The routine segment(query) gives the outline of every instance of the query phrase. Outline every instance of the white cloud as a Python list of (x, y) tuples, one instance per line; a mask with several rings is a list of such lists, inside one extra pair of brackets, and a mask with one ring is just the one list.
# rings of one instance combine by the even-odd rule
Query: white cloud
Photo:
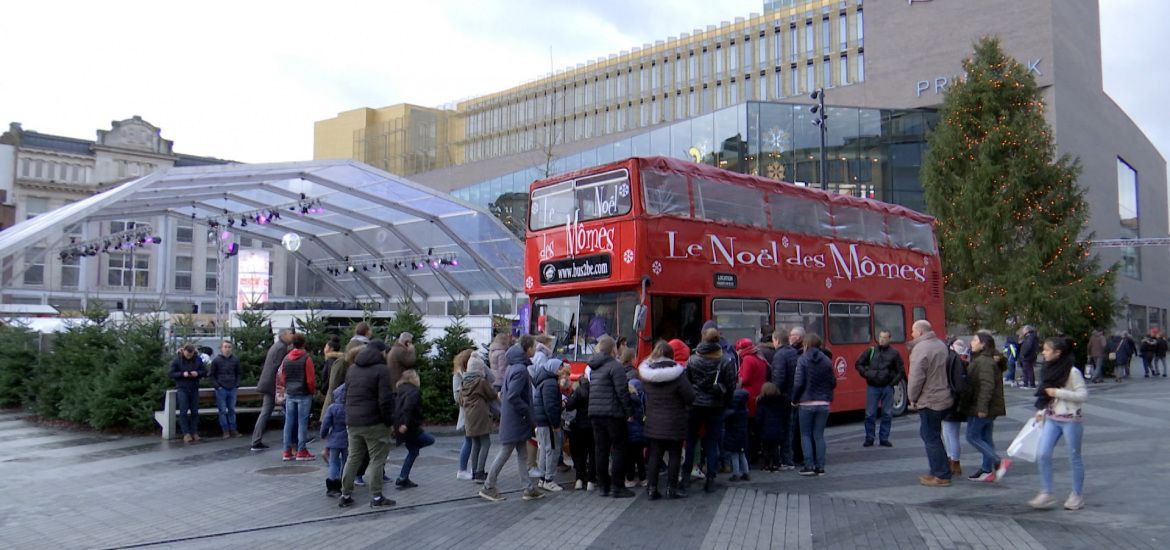
[[(758, 0), (705, 1), (597, 0), (480, 0), (412, 2), (331, 2), (217, 1), (181, 3), (136, 0), (121, 2), (55, 1), (19, 2), (6, 6), (0, 29), (6, 45), (5, 71), (0, 74), (0, 122), (17, 121), (36, 131), (93, 139), (95, 129), (108, 127), (110, 121), (137, 114), (159, 126), (180, 152), (255, 162), (309, 159), (312, 153), (312, 123), (348, 109), (406, 102), (433, 105), (503, 89), (546, 74), (551, 66), (560, 69), (762, 10)], [(1158, 100), (1169, 78), (1159, 63), (1167, 35), (1156, 25), (1170, 19), (1170, 3), (1111, 0), (1101, 3), (1106, 88), (1164, 151), (1170, 151), (1170, 113)]]

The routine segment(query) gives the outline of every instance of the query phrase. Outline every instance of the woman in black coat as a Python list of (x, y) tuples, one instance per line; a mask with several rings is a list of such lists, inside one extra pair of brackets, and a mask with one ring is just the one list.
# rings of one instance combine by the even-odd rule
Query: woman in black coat
[(658, 487), (660, 466), (663, 452), (667, 452), (667, 498), (686, 498), (686, 492), (679, 490), (678, 482), (682, 448), (687, 435), (687, 409), (694, 400), (694, 392), (684, 372), (685, 368), (673, 360), (673, 350), (666, 342), (658, 342), (648, 359), (639, 366), (638, 373), (642, 380), (645, 394), (645, 420), (644, 433), (649, 442), (648, 483), (647, 492), (651, 501), (660, 498)]

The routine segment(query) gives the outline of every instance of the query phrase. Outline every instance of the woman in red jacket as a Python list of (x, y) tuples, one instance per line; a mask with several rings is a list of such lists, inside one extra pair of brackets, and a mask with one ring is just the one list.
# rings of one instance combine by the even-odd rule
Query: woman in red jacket
[(757, 459), (760, 447), (759, 426), (757, 420), (757, 399), (761, 392), (763, 386), (767, 381), (769, 366), (754, 343), (748, 338), (741, 338), (736, 343), (735, 347), (740, 360), (739, 380), (741, 388), (747, 391), (749, 395), (748, 403), (749, 431), (747, 454), (748, 459), (753, 462)]

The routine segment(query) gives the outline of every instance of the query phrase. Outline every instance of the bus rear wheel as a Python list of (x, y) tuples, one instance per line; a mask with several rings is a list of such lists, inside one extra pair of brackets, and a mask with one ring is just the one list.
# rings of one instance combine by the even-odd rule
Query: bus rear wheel
[(904, 380), (897, 384), (894, 388), (892, 412), (892, 416), (900, 416), (906, 413), (908, 407), (907, 396), (907, 388), (906, 381)]

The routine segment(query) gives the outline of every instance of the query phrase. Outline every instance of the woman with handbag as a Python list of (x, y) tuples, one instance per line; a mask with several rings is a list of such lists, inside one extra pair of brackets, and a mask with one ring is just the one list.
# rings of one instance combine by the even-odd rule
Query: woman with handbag
[(1042, 377), (1042, 383), (1036, 394), (1036, 420), (1043, 420), (1037, 455), (1037, 463), (1041, 479), (1041, 492), (1028, 503), (1034, 508), (1045, 509), (1054, 505), (1053, 488), (1052, 454), (1059, 440), (1064, 437), (1072, 472), (1072, 490), (1064, 505), (1065, 510), (1081, 510), (1084, 506), (1083, 492), (1084, 470), (1081, 454), (1083, 427), (1082, 405), (1087, 400), (1088, 392), (1081, 371), (1074, 366), (1075, 360), (1070, 339), (1062, 337), (1051, 337), (1044, 341), (1042, 352), (1045, 362)]

